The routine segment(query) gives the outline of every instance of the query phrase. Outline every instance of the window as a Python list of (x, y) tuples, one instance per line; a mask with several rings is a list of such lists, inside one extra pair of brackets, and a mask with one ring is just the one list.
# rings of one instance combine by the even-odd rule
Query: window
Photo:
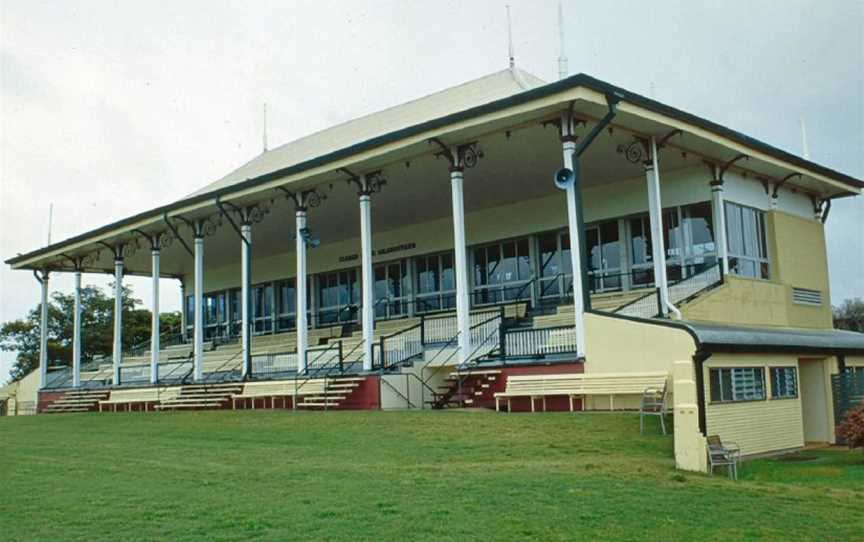
[(716, 263), (716, 247), (714, 237), (713, 220), (711, 206), (707, 201), (682, 207), (682, 213), (684, 217), (685, 255), (685, 263), (688, 275), (700, 272)]
[(765, 219), (762, 211), (726, 201), (725, 209), (727, 236), (727, 243), (730, 272), (741, 276), (765, 279), (769, 279), (769, 267), (765, 229)]
[(417, 312), (425, 312), (455, 308), (455, 275), (452, 252), (438, 255), (418, 257), (416, 261), (416, 272)]
[(850, 374), (852, 375), (856, 375), (859, 377), (864, 378), (864, 366), (860, 367), (857, 367), (847, 366), (845, 370), (845, 372)]
[(474, 305), (496, 303), (513, 300), (517, 297), (522, 299), (530, 297), (530, 290), (523, 287), (532, 276), (529, 253), (529, 244), (526, 238), (473, 248), (474, 262), (474, 290), (473, 301)]
[(357, 321), (360, 297), (360, 290), (358, 280), (358, 273), (356, 269), (351, 269), (329, 273), (318, 274), (318, 324), (323, 325), (329, 325), (339, 323)]
[(712, 402), (729, 402), (765, 400), (765, 386), (763, 369), (756, 367), (746, 368), (710, 369), (710, 393)]
[(778, 399), (783, 398), (798, 398), (797, 383), (797, 369), (794, 367), (773, 367), (770, 369), (772, 388), (772, 398)]

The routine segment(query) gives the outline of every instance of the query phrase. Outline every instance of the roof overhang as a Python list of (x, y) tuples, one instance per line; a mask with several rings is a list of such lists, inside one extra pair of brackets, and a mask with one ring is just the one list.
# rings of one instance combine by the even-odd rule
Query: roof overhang
[(468, 141), (486, 134), (545, 119), (556, 118), (569, 108), (590, 123), (602, 116), (607, 106), (607, 97), (614, 95), (620, 101), (614, 127), (645, 136), (654, 135), (660, 136), (671, 130), (681, 130), (686, 140), (670, 142), (670, 146), (720, 164), (739, 154), (747, 155), (748, 162), (740, 162), (734, 167), (768, 182), (775, 182), (791, 174), (799, 174), (794, 183), (814, 198), (827, 199), (861, 194), (864, 183), (860, 180), (804, 159), (725, 127), (583, 74), (579, 74), (550, 84), (394, 131), (212, 191), (195, 195), (133, 216), (5, 261), (15, 269), (37, 269), (49, 267), (60, 258), (90, 251), (96, 243), (121, 243), (135, 237), (133, 230), (157, 232), (165, 230), (164, 217), (182, 216), (190, 218), (214, 213), (216, 199), (243, 203), (272, 198), (275, 188), (285, 186), (298, 190), (333, 181), (340, 168), (347, 167), (357, 171), (368, 171), (415, 156), (429, 154), (434, 151), (428, 144), (429, 139), (435, 137), (452, 144)]

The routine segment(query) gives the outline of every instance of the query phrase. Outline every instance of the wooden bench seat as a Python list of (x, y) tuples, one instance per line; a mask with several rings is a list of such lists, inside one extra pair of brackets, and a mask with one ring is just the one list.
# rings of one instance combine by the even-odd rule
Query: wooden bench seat
[(648, 388), (663, 388), (668, 378), (668, 373), (620, 373), (529, 375), (508, 376), (505, 392), (495, 392), (496, 410), (500, 410), (501, 401), (506, 402), (509, 410), (510, 398), (527, 397), (531, 399), (531, 411), (535, 412), (535, 399), (543, 399), (543, 410), (547, 409), (545, 397), (558, 396), (566, 396), (569, 400), (570, 411), (574, 411), (574, 398), (579, 397), (583, 398), (590, 395), (610, 396), (610, 410), (614, 410), (614, 396), (619, 395), (641, 395)]
[(112, 406), (114, 411), (118, 410), (116, 406), (125, 404), (129, 409), (134, 404), (144, 404), (145, 411), (147, 403), (158, 403), (164, 400), (175, 398), (179, 395), (180, 387), (162, 388), (162, 389), (153, 387), (133, 390), (118, 390), (111, 392), (109, 399), (99, 401), (99, 409), (101, 413), (103, 406)]

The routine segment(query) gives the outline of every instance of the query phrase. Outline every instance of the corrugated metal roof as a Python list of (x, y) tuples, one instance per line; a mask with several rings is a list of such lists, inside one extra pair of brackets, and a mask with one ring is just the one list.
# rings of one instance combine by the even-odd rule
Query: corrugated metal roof
[(354, 144), (454, 113), (463, 111), (545, 85), (544, 81), (518, 68), (509, 68), (430, 95), (337, 125), (287, 143), (262, 154), (220, 179), (186, 197), (204, 194), (220, 189), (319, 157)]
[(776, 328), (732, 326), (710, 323), (686, 321), (681, 323), (691, 330), (697, 337), (702, 349), (714, 352), (766, 352), (779, 351), (799, 353), (864, 353), (864, 333), (832, 329), (828, 330), (793, 328)]

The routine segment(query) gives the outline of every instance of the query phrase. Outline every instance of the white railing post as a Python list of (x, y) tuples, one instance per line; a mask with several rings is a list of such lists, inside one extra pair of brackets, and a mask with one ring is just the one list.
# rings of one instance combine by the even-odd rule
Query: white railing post
[(298, 207), (296, 211), (296, 264), (297, 268), (296, 275), (296, 328), (298, 373), (306, 372), (306, 354), (308, 346), (307, 301), (307, 269), (306, 238), (307, 217), (305, 207)]
[(72, 366), (73, 372), (72, 377), (72, 384), (74, 388), (80, 387), (81, 359), (82, 355), (81, 346), (81, 333), (82, 329), (81, 324), (81, 289), (82, 273), (80, 269), (76, 269), (74, 276), (74, 303), (73, 326), (73, 347)]
[[(584, 313), (585, 309), (583, 291), (584, 287), (582, 269), (582, 255), (580, 239), (579, 214), (581, 210), (576, 207), (576, 187), (571, 182), (566, 189), (568, 220), (568, 231), (570, 243), (570, 250), (574, 306), (574, 323), (577, 335), (577, 358), (585, 358), (586, 344), (586, 339)], [(576, 143), (571, 134), (565, 132), (562, 136), (563, 160), (565, 168), (573, 170), (574, 166), (574, 155), (576, 148)], [(562, 129), (569, 132), (570, 119), (566, 117), (562, 120)]]
[(113, 377), (112, 384), (115, 386), (121, 383), (120, 378), (120, 372), (122, 357), (122, 313), (123, 297), (122, 284), (124, 268), (124, 264), (122, 256), (118, 256), (115, 260), (114, 264), (115, 268), (115, 285), (113, 343)]
[(160, 252), (159, 248), (153, 248), (151, 252), (152, 284), (152, 309), (151, 332), (151, 350), (150, 373), (150, 383), (154, 385), (158, 382), (158, 368), (160, 352), (160, 311), (159, 302)]
[(203, 377), (203, 336), (204, 332), (203, 305), (204, 273), (204, 243), (203, 236), (196, 234), (194, 241), (194, 343), (193, 350), (194, 362), (193, 377), (195, 381), (200, 381)]
[(666, 271), (666, 259), (663, 235), (664, 231), (662, 213), (662, 209), (656, 140), (651, 136), (649, 151), (651, 155), (649, 159), (644, 162), (647, 186), (650, 228), (652, 233), (652, 241), (653, 263), (655, 279), (655, 285), (658, 289), (660, 294), (660, 308), (662, 316), (667, 316), (669, 309), (668, 286)]
[[(464, 175), (462, 166), (457, 164), (450, 168), (454, 234), (456, 293), (458, 343), (462, 361), (466, 361), (471, 351), (469, 286), (468, 284), (466, 239), (464, 209), (463, 189)], [(458, 154), (458, 149), (453, 151)]]
[(241, 324), (242, 374), (244, 378), (250, 374), (251, 370), (251, 308), (250, 304), (251, 300), (251, 248), (252, 239), (251, 224), (245, 223), (241, 225)]
[(373, 365), (374, 314), (373, 309), (373, 279), (371, 225), (371, 203), (368, 191), (361, 191), (359, 196), (361, 229), (361, 248), (362, 314), (363, 360), (363, 369), (371, 372)]
[(40, 283), (41, 287), (40, 322), (39, 360), (40, 380), (39, 385), (40, 389), (45, 388), (47, 384), (48, 367), (48, 304), (49, 274), (49, 270), (42, 270), (41, 275), (35, 271), (34, 274)]
[(717, 252), (717, 256), (721, 263), (724, 274), (728, 274), (729, 270), (727, 247), (725, 212), (724, 183), (720, 173), (719, 167), (715, 166), (713, 171), (714, 177), (710, 184), (711, 188), (712, 202), (712, 214), (715, 238), (715, 243)]

